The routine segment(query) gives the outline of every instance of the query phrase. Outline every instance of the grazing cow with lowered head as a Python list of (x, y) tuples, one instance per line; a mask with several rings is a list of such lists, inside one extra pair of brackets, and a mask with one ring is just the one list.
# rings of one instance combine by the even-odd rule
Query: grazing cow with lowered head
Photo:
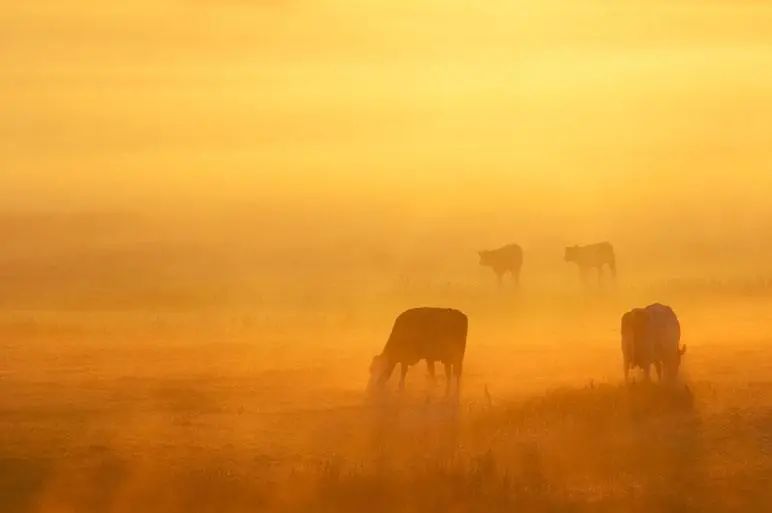
[(450, 391), (452, 376), (455, 376), (457, 391), (460, 387), (460, 380), (467, 336), (468, 320), (464, 313), (453, 309), (424, 307), (407, 310), (397, 317), (387, 342), (381, 354), (374, 357), (370, 369), (371, 376), (368, 388), (372, 390), (383, 387), (388, 380), (397, 364), (401, 364), (400, 390), (404, 388), (405, 378), (409, 367), (422, 359), (426, 360), (430, 374), (434, 377), (434, 362), (440, 361), (444, 364), (446, 379), (446, 393)]
[(597, 269), (599, 281), (602, 276), (603, 265), (607, 265), (613, 277), (616, 278), (616, 263), (614, 250), (612, 245), (608, 242), (600, 243), (582, 246), (576, 245), (565, 248), (564, 258), (566, 262), (573, 262), (579, 267), (583, 279), (586, 280), (588, 272), (593, 268)]
[(659, 380), (674, 381), (679, 369), (682, 357), (686, 350), (686, 346), (679, 346), (681, 331), (677, 317), (671, 308), (662, 304), (656, 303), (643, 308), (637, 308), (623, 315), (621, 326), (624, 378), (627, 382), (630, 369), (636, 367), (643, 369), (646, 379), (650, 380), (650, 366), (654, 365)]
[(516, 244), (511, 244), (494, 250), (484, 250), (478, 252), (480, 259), (480, 265), (492, 268), (497, 277), (500, 285), (505, 273), (510, 272), (515, 283), (519, 285), (520, 273), (523, 261), (523, 253), (521, 247)]

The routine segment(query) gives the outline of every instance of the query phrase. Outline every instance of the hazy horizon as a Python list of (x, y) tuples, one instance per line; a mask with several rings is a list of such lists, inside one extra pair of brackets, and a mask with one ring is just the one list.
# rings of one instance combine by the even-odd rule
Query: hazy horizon
[(277, 247), (334, 245), (395, 248), (401, 254), (430, 251), (474, 251), (515, 241), (536, 253), (560, 252), (565, 245), (611, 239), (631, 260), (653, 258), (705, 260), (719, 275), (736, 247), (745, 274), (768, 274), (772, 247), (764, 237), (772, 228), (772, 208), (767, 197), (772, 184), (766, 122), (772, 114), (767, 92), (772, 84), (770, 40), (763, 27), (772, 24), (772, 8), (757, 2), (623, 2), (611, 7), (600, 2), (492, 4), (472, 9), (463, 2), (373, 2), (354, 7), (342, 2), (142, 2), (124, 5), (34, 1), (6, 7), (0, 17), (7, 48), (1, 57), (0, 93), (11, 99), (2, 118), (3, 215), (114, 212), (156, 220), (186, 239), (234, 237)]
[[(769, 324), (772, 301), (772, 3), (747, 0), (545, 0), (502, 1), (180, 0), (101, 2), (82, 0), (0, 1), (0, 510), (4, 513), (152, 513), (524, 511), (714, 513), (772, 511), (772, 393)], [(423, 361), (409, 367), (405, 391), (396, 391), (397, 371), (376, 395), (364, 393), (373, 369), (406, 362), (414, 349), (438, 364), (436, 381)], [(480, 264), (478, 251), (519, 243), (524, 257), (519, 283)], [(409, 325), (400, 350), (384, 349), (399, 313), (418, 306), (452, 307), (468, 316), (431, 311), (433, 321)], [(609, 245), (576, 259), (589, 264), (589, 279), (563, 257), (566, 246), (610, 241), (618, 274), (597, 279), (592, 264), (611, 262)], [(629, 356), (640, 366), (680, 362), (676, 380), (649, 383), (639, 368), (625, 381)], [(655, 302), (666, 304), (667, 325), (638, 312), (634, 336), (621, 339), (622, 315)], [(443, 395), (447, 355), (464, 374), (457, 394)], [(486, 260), (515, 270), (520, 253), (512, 247)]]

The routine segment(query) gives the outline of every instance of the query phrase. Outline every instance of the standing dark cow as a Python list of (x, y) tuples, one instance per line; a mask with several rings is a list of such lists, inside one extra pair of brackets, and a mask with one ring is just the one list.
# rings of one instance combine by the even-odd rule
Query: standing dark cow
[(608, 242), (599, 243), (583, 246), (577, 245), (565, 248), (565, 261), (577, 264), (581, 272), (583, 280), (586, 280), (587, 274), (592, 268), (597, 268), (599, 281), (602, 276), (602, 267), (607, 264), (613, 277), (616, 278), (616, 263), (614, 250), (612, 245)]
[(677, 317), (671, 308), (662, 304), (656, 303), (643, 308), (637, 308), (623, 315), (621, 325), (623, 364), (625, 378), (627, 382), (629, 375), (629, 369), (639, 367), (643, 369), (646, 379), (650, 380), (650, 366), (654, 364), (659, 380), (674, 381), (679, 369), (682, 357), (686, 350), (686, 346), (679, 347), (681, 331)]
[(405, 378), (409, 367), (422, 359), (426, 359), (430, 374), (434, 377), (434, 361), (441, 361), (444, 365), (446, 377), (446, 393), (450, 391), (451, 379), (455, 374), (457, 391), (460, 387), (460, 380), (468, 327), (468, 320), (465, 314), (457, 310), (452, 309), (424, 307), (407, 310), (397, 317), (387, 342), (381, 354), (374, 357), (370, 369), (370, 382), (368, 386), (370, 390), (383, 387), (391, 375), (397, 363), (401, 363), (400, 389), (404, 388)]
[(511, 244), (494, 250), (484, 250), (478, 252), (480, 259), (480, 265), (490, 267), (495, 273), (500, 284), (505, 273), (510, 272), (516, 285), (519, 284), (520, 274), (523, 261), (523, 253), (521, 247), (516, 244)]

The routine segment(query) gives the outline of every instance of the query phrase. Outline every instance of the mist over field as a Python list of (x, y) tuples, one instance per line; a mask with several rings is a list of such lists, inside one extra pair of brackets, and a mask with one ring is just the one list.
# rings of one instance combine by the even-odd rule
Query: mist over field
[[(0, 8), (0, 346), (0, 511), (11, 513), (326, 511), (567, 511), (768, 511), (772, 505), (772, 338), (772, 221), (769, 128), (772, 117), (772, 7), (767, 2), (639, 1), (408, 2), (140, 0), (132, 3), (30, 0)], [(467, 314), (469, 326), (460, 393), (446, 396), (442, 364), (432, 383), (423, 361), (409, 368), (405, 390), (399, 391), (397, 370), (379, 396), (366, 394), (372, 357), (383, 350), (398, 314), (419, 305), (455, 308)], [(686, 350), (677, 383), (647, 382), (639, 370), (624, 384), (620, 324), (624, 312), (656, 302), (667, 304), (677, 313)], [(563, 259), (565, 246), (612, 242), (618, 274), (582, 277), (578, 266)], [(515, 243), (523, 248), (519, 287), (508, 274), (501, 285), (477, 253)]]

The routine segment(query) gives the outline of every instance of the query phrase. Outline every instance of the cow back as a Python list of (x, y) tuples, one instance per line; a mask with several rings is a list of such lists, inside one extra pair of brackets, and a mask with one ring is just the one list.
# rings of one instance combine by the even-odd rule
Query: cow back
[(614, 263), (615, 259), (613, 247), (608, 241), (600, 243), (582, 246), (573, 246), (566, 249), (566, 261), (574, 262), (582, 266), (597, 266)]
[(661, 354), (664, 357), (677, 352), (680, 339), (680, 324), (673, 310), (668, 306), (656, 303), (646, 307), (649, 335), (653, 340), (656, 348)]
[(648, 329), (648, 321), (646, 311), (640, 308), (636, 308), (624, 314), (622, 318), (621, 328), (622, 342), (622, 348), (625, 358), (630, 364), (643, 367), (651, 363), (654, 358), (654, 351), (652, 340), (649, 336)]
[(462, 361), (465, 350), (468, 323), (467, 316), (458, 310), (451, 309), (423, 307), (405, 311), (396, 319), (389, 338), (383, 352), (391, 361), (414, 363), (423, 358), (434, 361), (457, 362)]
[(522, 248), (516, 244), (510, 244), (497, 249), (484, 251), (480, 252), (481, 256), (481, 264), (496, 268), (511, 270), (517, 269), (522, 265), (523, 257)]

